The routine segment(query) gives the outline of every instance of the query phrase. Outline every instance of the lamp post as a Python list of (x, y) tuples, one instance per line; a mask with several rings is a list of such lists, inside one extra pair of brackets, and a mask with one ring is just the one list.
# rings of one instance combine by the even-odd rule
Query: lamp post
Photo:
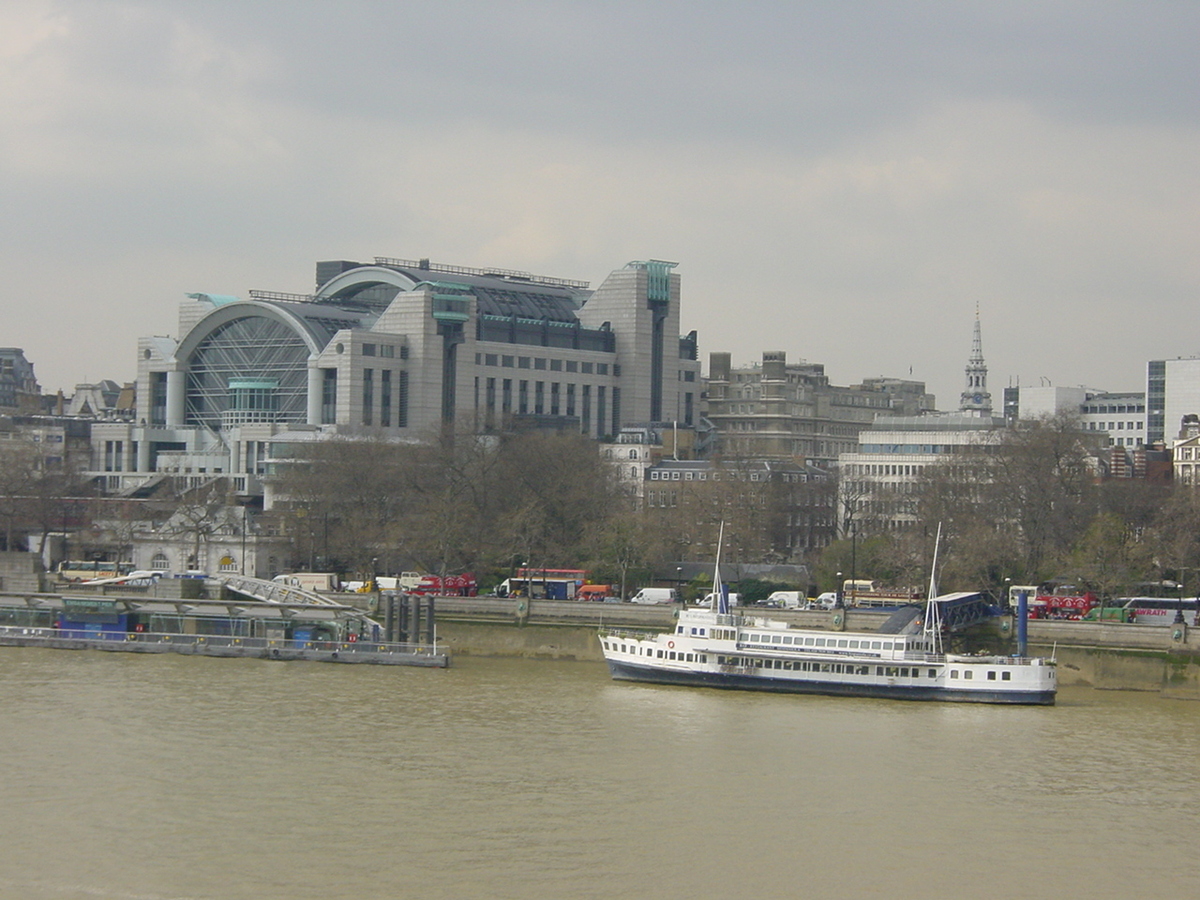
[(842, 572), (838, 571), (836, 574), (837, 583), (835, 587), (836, 589), (836, 593), (835, 606), (842, 607), (844, 603), (843, 590)]
[(682, 566), (676, 566), (676, 600), (682, 600)]
[(856, 580), (856, 540), (857, 530), (856, 523), (852, 521), (850, 525), (852, 548), (851, 585), (852, 583), (852, 599), (856, 601), (857, 584)]
[(1183, 602), (1184, 584), (1186, 576), (1186, 571), (1181, 566), (1180, 571), (1180, 575), (1177, 586), (1178, 592), (1176, 614), (1174, 620), (1174, 624), (1184, 624), (1185, 620), (1183, 612)]

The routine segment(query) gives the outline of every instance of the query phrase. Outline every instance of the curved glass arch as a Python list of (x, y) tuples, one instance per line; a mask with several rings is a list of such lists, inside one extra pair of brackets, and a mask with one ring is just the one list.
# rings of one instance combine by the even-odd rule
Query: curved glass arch
[[(307, 363), (309, 351), (303, 338), (287, 325), (277, 320), (259, 315), (249, 315), (220, 325), (198, 343), (188, 360), (185, 418), (187, 425), (204, 425), (214, 430), (246, 422), (303, 423), (307, 414)], [(248, 381), (256, 382), (255, 403), (243, 410), (240, 398), (252, 395), (244, 389)], [(269, 385), (271, 397), (260, 396)]]

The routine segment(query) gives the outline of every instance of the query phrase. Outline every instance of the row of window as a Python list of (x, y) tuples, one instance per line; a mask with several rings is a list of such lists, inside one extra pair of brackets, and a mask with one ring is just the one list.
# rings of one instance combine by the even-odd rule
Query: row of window
[(1088, 422), (1088, 430), (1095, 431), (1106, 431), (1110, 432), (1120, 430), (1135, 430), (1139, 431), (1144, 429), (1144, 422), (1140, 421), (1109, 421), (1105, 429), (1105, 422)]
[(1145, 406), (1142, 404), (1122, 404), (1120, 405), (1084, 405), (1081, 411), (1085, 414), (1112, 414), (1145, 413)]
[[(476, 365), (511, 368), (558, 371), (575, 372), (586, 374), (609, 375), (609, 364), (602, 362), (568, 360), (489, 353), (476, 353)], [(614, 376), (620, 377), (620, 365), (613, 363), (612, 368)]]
[(381, 358), (393, 358), (408, 359), (408, 349), (407, 345), (400, 345), (398, 354), (396, 345), (384, 344), (364, 343), (361, 347), (361, 355), (370, 357), (377, 356)]
[[(378, 426), (383, 427), (393, 427), (393, 411), (395, 427), (403, 428), (408, 426), (408, 370), (395, 371), (388, 369), (363, 369), (362, 407), (362, 425), (369, 426), (376, 424), (376, 370), (378, 374)], [(326, 377), (323, 383), (322, 420), (326, 421), (326, 414), (330, 417), (328, 421), (332, 422), (336, 413), (336, 370), (325, 370)]]

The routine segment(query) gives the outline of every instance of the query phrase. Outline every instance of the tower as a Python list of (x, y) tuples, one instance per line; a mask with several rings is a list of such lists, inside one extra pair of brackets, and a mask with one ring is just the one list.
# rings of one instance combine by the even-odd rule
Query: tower
[(961, 395), (960, 404), (960, 411), (966, 414), (984, 417), (990, 416), (992, 411), (991, 396), (987, 389), (987, 368), (982, 354), (979, 310), (977, 305), (971, 354), (965, 369), (965, 389)]

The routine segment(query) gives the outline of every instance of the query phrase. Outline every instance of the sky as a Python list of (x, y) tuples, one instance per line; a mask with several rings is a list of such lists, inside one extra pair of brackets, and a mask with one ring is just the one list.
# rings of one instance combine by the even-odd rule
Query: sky
[(595, 286), (630, 260), (675, 260), (683, 282), (682, 330), (697, 329), (706, 372), (709, 352), (726, 351), (744, 365), (773, 350), (821, 364), (838, 385), (880, 375), (924, 380), (942, 408), (956, 408), (978, 308), (993, 400), (1012, 383), (1144, 391), (1146, 360), (1200, 354), (1200, 252), (1200, 2), (870, 2), (683, 2), (443, 0), (287, 0), (5, 0), (0, 6), (0, 345), (24, 348), (47, 392), (105, 378), (132, 380), (138, 336), (176, 333), (177, 302), (190, 292), (313, 291), (316, 260), (402, 257), (587, 280)]

